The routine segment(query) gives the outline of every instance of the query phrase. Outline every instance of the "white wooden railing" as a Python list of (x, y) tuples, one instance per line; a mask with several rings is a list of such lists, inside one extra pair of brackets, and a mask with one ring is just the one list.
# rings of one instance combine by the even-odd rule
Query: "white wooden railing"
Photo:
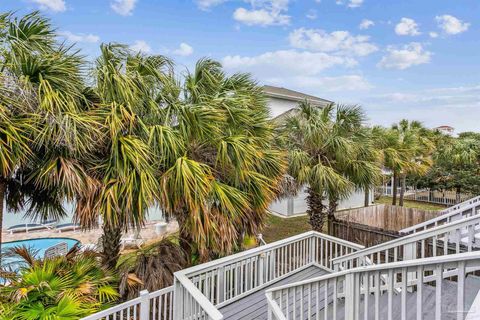
[(267, 286), (272, 283), (310, 266), (315, 265), (333, 271), (332, 259), (364, 248), (363, 246), (312, 231), (272, 243), (187, 269), (175, 273), (175, 312), (179, 312), (177, 319), (222, 319), (219, 308), (235, 301)]
[(441, 211), (441, 213), (448, 213), (462, 208), (472, 204), (479, 203), (480, 203), (480, 195), (477, 196), (466, 200), (460, 203), (453, 206), (447, 208)]
[(472, 200), (471, 203), (467, 203), (456, 209), (440, 215), (434, 218), (407, 228), (400, 230), (401, 233), (413, 233), (421, 231), (458, 220), (463, 219), (463, 218), (476, 215), (480, 213), (480, 202), (477, 198), (477, 200)]
[[(444, 205), (449, 206), (453, 206), (469, 200), (468, 199), (473, 196), (468, 193), (458, 193), (453, 190), (438, 191), (438, 190), (423, 189), (407, 188), (404, 194), (404, 199), (407, 200), (432, 203)], [(393, 196), (393, 188), (390, 186), (383, 186), (376, 189), (381, 195), (389, 196)], [(398, 186), (397, 192), (397, 196), (399, 196), (402, 188)]]
[(416, 233), (415, 233), (361, 250), (333, 259), (334, 270), (345, 270), (360, 266), (393, 262), (422, 258), (441, 256), (451, 254), (455, 254), (467, 251), (480, 250), (480, 239), (476, 239), (476, 236), (480, 235), (480, 215), (470, 217)]
[[(292, 319), (343, 319), (347, 320), (362, 319), (392, 319), (394, 312), (394, 297), (400, 296), (400, 308), (395, 309), (395, 316), (404, 319), (424, 319), (424, 309), (423, 291), (427, 282), (435, 292), (432, 311), (435, 319), (441, 320), (442, 315), (452, 312), (459, 319), (464, 319), (465, 311), (465, 281), (466, 275), (480, 269), (480, 252), (469, 252), (460, 254), (391, 263), (351, 269), (312, 279), (270, 289), (266, 291), (268, 306), (269, 319), (287, 320)], [(456, 305), (442, 304), (442, 283), (444, 278), (453, 277), (457, 283)], [(416, 291), (416, 302), (415, 307), (407, 305), (408, 286)]]
[(329, 271), (333, 271), (332, 259), (364, 248), (363, 246), (317, 232), (311, 231), (302, 234), (219, 259), (214, 261), (189, 268), (175, 273), (175, 282), (173, 286), (154, 292), (142, 291), (139, 297), (87, 317), (82, 320), (167, 320), (202, 319), (219, 320), (224, 318), (218, 308), (242, 298), (296, 272), (313, 265), (323, 268)]
[(140, 292), (140, 296), (112, 307), (81, 319), (84, 320), (162, 320), (173, 320), (173, 286), (172, 286), (150, 293), (145, 290)]

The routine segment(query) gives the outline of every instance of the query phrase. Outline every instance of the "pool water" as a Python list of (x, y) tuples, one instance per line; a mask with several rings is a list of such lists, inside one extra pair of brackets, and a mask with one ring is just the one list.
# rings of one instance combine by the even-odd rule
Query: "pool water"
[[(46, 250), (51, 247), (58, 244), (63, 242), (67, 243), (68, 251), (76, 244), (80, 242), (74, 239), (68, 238), (38, 238), (36, 239), (31, 239), (16, 241), (2, 243), (2, 252), (6, 252), (10, 248), (20, 246), (24, 246), (36, 252), (35, 258), (43, 258)], [(7, 257), (2, 260), (2, 265), (10, 267), (14, 269), (18, 269), (18, 260), (13, 257)]]

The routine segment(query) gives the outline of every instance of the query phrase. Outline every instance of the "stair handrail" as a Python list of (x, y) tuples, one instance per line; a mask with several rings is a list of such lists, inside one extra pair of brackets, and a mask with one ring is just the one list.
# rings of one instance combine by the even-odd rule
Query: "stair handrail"
[[(347, 268), (352, 265), (357, 261), (357, 264), (365, 265), (374, 263), (376, 262), (370, 260), (368, 264), (365, 260), (374, 255), (382, 254), (391, 249), (403, 247), (409, 245), (415, 245), (419, 241), (423, 241), (437, 237), (438, 235), (455, 233), (456, 237), (455, 245), (459, 248), (462, 236), (462, 230), (468, 230), (467, 238), (468, 236), (467, 250), (471, 251), (474, 240), (474, 236), (476, 233), (480, 233), (480, 230), (475, 230), (475, 225), (480, 225), (480, 215), (476, 215), (432, 228), (415, 233), (409, 234), (405, 236), (348, 254), (332, 259), (335, 271)], [(410, 259), (415, 259), (416, 257), (410, 256)], [(415, 251), (416, 247), (410, 249)], [(411, 252), (412, 256), (416, 252)], [(451, 243), (450, 239), (446, 242)]]
[[(285, 291), (292, 289), (307, 287), (316, 289), (318, 295), (320, 283), (328, 285), (333, 282), (333, 296), (334, 309), (337, 298), (345, 298), (345, 320), (356, 319), (354, 315), (361, 300), (355, 295), (364, 294), (366, 289), (362, 284), (360, 277), (355, 275), (376, 273), (377, 275), (388, 270), (388, 279), (385, 284), (382, 280), (381, 286), (374, 286), (373, 290), (377, 291), (388, 291), (390, 295), (395, 293), (395, 287), (401, 287), (400, 294), (404, 295), (408, 294), (406, 288), (413, 285), (421, 286), (425, 283), (441, 280), (451, 277), (457, 276), (459, 282), (458, 287), (462, 286), (467, 273), (469, 273), (480, 270), (480, 252), (468, 252), (444, 256), (434, 257), (366, 266), (362, 266), (351, 269), (340, 271), (334, 273), (276, 287), (266, 290), (266, 295), (270, 319), (286, 320), (287, 318), (283, 312), (281, 306), (275, 301), (275, 297), (280, 294), (280, 299), (283, 299)], [(394, 276), (394, 270), (402, 270), (402, 279), (407, 279), (395, 284)], [(429, 267), (435, 267), (433, 274), (427, 275), (423, 273)], [(343, 292), (339, 292), (338, 280), (343, 281)], [(367, 287), (368, 293), (373, 292), (369, 282)], [(410, 273), (417, 273), (416, 277), (406, 276)], [(463, 303), (464, 295), (458, 298)], [(418, 276), (421, 270), (421, 282)], [(436, 313), (439, 306), (436, 304)], [(406, 310), (406, 305), (401, 307)], [(392, 304), (390, 298), (388, 303)], [(367, 280), (371, 277), (367, 275)], [(389, 311), (393, 310), (389, 306)], [(301, 300), (300, 305), (304, 304)], [(310, 309), (310, 302), (308, 306)]]
[(480, 201), (474, 201), (467, 205), (457, 209), (428, 220), (424, 222), (400, 230), (401, 233), (409, 233), (416, 232), (447, 223), (454, 221), (452, 219), (461, 214), (461, 220), (465, 216), (471, 216), (476, 215), (480, 213)]
[(440, 211), (442, 213), (448, 213), (452, 211), (457, 210), (467, 205), (474, 204), (472, 203), (480, 202), (480, 195), (479, 195), (472, 198), (466, 200), (455, 205), (449, 207), (445, 209)]

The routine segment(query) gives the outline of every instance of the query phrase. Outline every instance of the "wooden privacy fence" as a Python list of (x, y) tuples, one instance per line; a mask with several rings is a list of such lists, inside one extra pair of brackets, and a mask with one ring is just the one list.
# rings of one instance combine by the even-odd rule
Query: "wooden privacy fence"
[(373, 246), (379, 244), (401, 237), (400, 233), (393, 231), (385, 230), (361, 224), (345, 221), (339, 220), (329, 221), (329, 228), (331, 235), (345, 240), (355, 242), (363, 245), (367, 247)]
[(397, 231), (425, 221), (437, 217), (438, 213), (434, 211), (423, 210), (414, 208), (409, 208), (380, 204), (378, 205), (336, 212), (335, 217), (339, 220), (362, 224), (386, 230)]
[(429, 211), (412, 208), (407, 208), (382, 204), (379, 205), (342, 211), (335, 214), (335, 220), (329, 222), (329, 230), (331, 235), (353, 242), (361, 244), (368, 247), (394, 239), (401, 237), (400, 230), (436, 217), (438, 213), (434, 211)]

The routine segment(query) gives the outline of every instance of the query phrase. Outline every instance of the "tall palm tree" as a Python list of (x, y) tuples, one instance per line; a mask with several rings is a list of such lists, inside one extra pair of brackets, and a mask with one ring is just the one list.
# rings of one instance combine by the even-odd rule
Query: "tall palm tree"
[(158, 169), (162, 189), (161, 204), (165, 212), (179, 222), (181, 243), (185, 251), (197, 253), (201, 260), (207, 260), (213, 255), (227, 254), (242, 244), (243, 236), (256, 234), (262, 225), (269, 204), (274, 196), (285, 167), (283, 154), (274, 146), (274, 133), (262, 89), (245, 74), (226, 75), (218, 62), (206, 58), (198, 61), (193, 72), (188, 72), (182, 82), (171, 84), (173, 93), (160, 95), (159, 99), (165, 105), (159, 122), (151, 127), (151, 144), (160, 158)]
[(392, 125), (390, 129), (383, 130), (378, 127), (376, 137), (376, 144), (382, 152), (382, 157), (384, 166), (392, 171), (393, 175), (393, 192), (392, 205), (396, 205), (397, 201), (398, 189), (399, 181), (401, 185), (399, 205), (403, 207), (404, 194), (406, 186), (406, 178), (408, 174), (418, 174), (425, 173), (431, 164), (431, 156), (434, 146), (430, 140), (428, 131), (419, 121), (409, 121), (404, 119), (397, 124)]
[(86, 185), (86, 175), (77, 164), (75, 159), (78, 155), (89, 151), (91, 140), (92, 121), (85, 114), (85, 106), (83, 96), (83, 83), (81, 72), (82, 59), (76, 52), (56, 42), (56, 35), (48, 20), (35, 12), (19, 18), (8, 15), (3, 17), (1, 51), (1, 87), (0, 101), (2, 120), (2, 171), (3, 175), (0, 187), (2, 199), (6, 189), (6, 201), (8, 209), (17, 210), (25, 208), (30, 216), (43, 221), (48, 217), (58, 217), (65, 214), (62, 205), (64, 199), (71, 200), (75, 194)]
[(91, 112), (100, 124), (99, 129), (100, 133), (93, 152), (84, 154), (82, 161), (93, 183), (82, 192), (77, 193), (77, 202), (76, 217), (85, 228), (96, 226), (99, 218), (103, 219), (103, 230), (102, 243), (104, 263), (113, 269), (117, 264), (120, 248), (120, 240), (122, 233), (130, 227), (139, 228), (145, 223), (147, 209), (154, 204), (155, 196), (159, 191), (158, 184), (153, 165), (155, 158), (148, 144), (149, 129), (144, 121), (151, 116), (152, 108), (158, 108), (152, 96), (149, 76), (141, 73), (159, 70), (143, 70), (138, 67), (136, 59), (125, 46), (114, 44), (101, 45), (101, 55), (97, 60), (93, 73), (95, 80), (95, 85), (91, 90), (90, 100), (93, 105)]
[[(370, 188), (377, 182), (380, 177), (380, 168), (378, 160), (378, 153), (375, 148), (369, 129), (361, 125), (364, 115), (360, 108), (356, 106), (341, 106), (337, 106), (335, 122), (336, 127), (332, 133), (341, 135), (345, 139), (350, 139), (350, 153), (345, 155), (345, 158), (336, 160), (336, 156), (334, 157), (335, 161), (331, 162), (336, 171), (342, 173), (348, 180), (352, 182), (355, 190), (364, 190), (366, 194)], [(338, 207), (339, 200), (350, 195), (351, 193), (342, 195), (335, 189), (327, 190), (328, 201), (329, 205), (328, 212), (328, 216), (330, 220), (335, 219), (334, 214)], [(357, 123), (346, 126), (344, 122), (351, 122), (350, 118), (358, 118)]]
[(300, 184), (308, 186), (308, 195), (307, 199), (310, 222), (314, 230), (322, 231), (327, 215), (325, 211), (325, 201), (328, 196), (330, 204), (328, 212), (333, 215), (339, 200), (349, 195), (355, 187), (363, 187), (372, 183), (378, 174), (378, 168), (368, 158), (373, 151), (362, 126), (364, 119), (363, 113), (359, 107), (353, 106), (336, 106), (332, 104), (322, 109), (305, 102), (298, 106), (293, 116), (288, 119), (281, 131), (281, 142), (289, 151), (289, 172)]
[(96, 80), (94, 91), (97, 100), (99, 118), (105, 119), (104, 146), (97, 149), (90, 171), (98, 187), (79, 199), (77, 215), (82, 224), (87, 226), (95, 224), (98, 213), (102, 215), (104, 222), (103, 246), (109, 265), (114, 266), (117, 260), (121, 230), (129, 226), (139, 227), (144, 222), (146, 210), (155, 203), (161, 207), (168, 217), (176, 218), (180, 226), (180, 242), (188, 257), (194, 252), (203, 260), (209, 259), (212, 254), (225, 254), (231, 252), (244, 236), (257, 232), (266, 213), (266, 209), (275, 192), (275, 187), (283, 172), (282, 154), (273, 147), (273, 129), (268, 120), (268, 111), (261, 89), (247, 75), (237, 74), (229, 77), (224, 74), (219, 63), (207, 59), (199, 61), (193, 73), (187, 73), (183, 81), (178, 81), (172, 70), (170, 62), (163, 57), (133, 54), (120, 45), (103, 45), (94, 73)]

